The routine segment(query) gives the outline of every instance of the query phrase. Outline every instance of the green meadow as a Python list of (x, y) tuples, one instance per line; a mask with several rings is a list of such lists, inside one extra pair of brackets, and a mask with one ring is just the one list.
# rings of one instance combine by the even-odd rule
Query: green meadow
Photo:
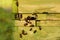
[(13, 35), (12, 37), (13, 34), (14, 22), (12, 19), (13, 19), (13, 15), (11, 11), (8, 12), (8, 11), (1, 7), (0, 10), (0, 40), (13, 40)]

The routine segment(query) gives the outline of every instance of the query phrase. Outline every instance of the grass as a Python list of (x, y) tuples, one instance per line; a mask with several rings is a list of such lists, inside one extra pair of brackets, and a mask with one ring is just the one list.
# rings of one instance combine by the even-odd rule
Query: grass
[(13, 35), (12, 37), (13, 33), (12, 35), (13, 32), (14, 22), (12, 19), (13, 19), (13, 15), (12, 12), (9, 12), (2, 8), (0, 8), (0, 40), (13, 40)]

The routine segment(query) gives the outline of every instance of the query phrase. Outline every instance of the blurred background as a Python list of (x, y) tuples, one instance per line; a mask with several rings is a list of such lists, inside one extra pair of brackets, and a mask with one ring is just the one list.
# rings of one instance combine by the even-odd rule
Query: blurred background
[(13, 33), (14, 21), (11, 19), (13, 19), (12, 6), (12, 0), (0, 0), (0, 40), (13, 40)]

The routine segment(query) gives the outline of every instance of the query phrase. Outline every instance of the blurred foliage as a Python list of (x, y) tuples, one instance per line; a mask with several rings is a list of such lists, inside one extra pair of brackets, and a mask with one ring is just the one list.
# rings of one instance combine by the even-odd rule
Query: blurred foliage
[(14, 21), (12, 20), (13, 18), (12, 10), (11, 12), (9, 12), (2, 8), (0, 8), (0, 40), (13, 40), (13, 35), (12, 37), (13, 33)]

